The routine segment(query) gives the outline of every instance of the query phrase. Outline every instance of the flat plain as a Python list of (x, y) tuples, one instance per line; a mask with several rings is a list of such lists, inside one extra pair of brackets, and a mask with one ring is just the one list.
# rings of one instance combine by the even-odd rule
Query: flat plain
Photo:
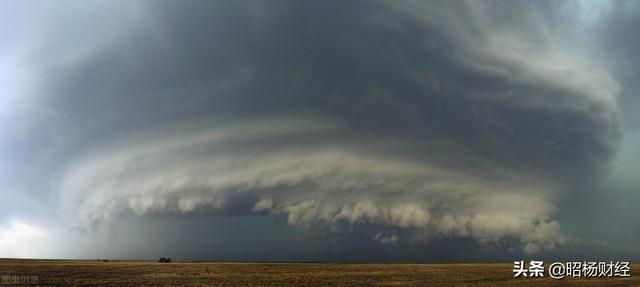
[[(158, 263), (150, 261), (109, 261), (59, 260), (27, 260), (1, 259), (0, 266), (1, 286), (190, 286), (390, 286), (640, 286), (640, 264), (631, 264), (631, 277), (599, 278), (575, 278), (556, 280), (548, 277), (540, 278), (513, 278), (513, 264), (485, 264), (481, 263), (465, 264), (346, 264), (304, 263), (231, 263), (209, 262), (186, 262)], [(5, 281), (8, 280), (24, 280), (19, 283)]]

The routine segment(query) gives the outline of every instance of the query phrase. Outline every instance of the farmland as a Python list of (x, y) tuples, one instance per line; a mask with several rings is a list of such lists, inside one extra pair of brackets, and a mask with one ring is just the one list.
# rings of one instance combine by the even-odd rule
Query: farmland
[[(238, 286), (640, 286), (640, 269), (637, 264), (631, 264), (631, 277), (621, 278), (576, 278), (557, 280), (548, 277), (542, 278), (513, 278), (513, 264), (326, 264), (304, 263), (232, 263), (186, 262), (160, 263), (149, 261), (92, 261), (62, 260), (18, 260), (6, 259), (0, 261), (0, 274), (4, 277), (0, 286)], [(22, 283), (6, 282), (6, 278), (22, 278)]]

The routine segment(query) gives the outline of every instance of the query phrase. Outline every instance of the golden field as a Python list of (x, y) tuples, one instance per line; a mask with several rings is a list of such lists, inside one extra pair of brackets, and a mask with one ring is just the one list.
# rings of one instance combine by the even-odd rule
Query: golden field
[[(159, 263), (148, 261), (108, 261), (36, 260), (18, 260), (6, 259), (0, 261), (0, 275), (6, 278), (26, 278), (27, 282), (15, 283), (0, 282), (0, 286), (640, 286), (640, 264), (631, 264), (631, 277), (567, 279), (557, 280), (548, 277), (542, 278), (513, 278), (513, 264), (325, 264), (303, 263), (209, 263), (187, 262)], [(31, 278), (37, 278), (37, 282), (30, 282)]]

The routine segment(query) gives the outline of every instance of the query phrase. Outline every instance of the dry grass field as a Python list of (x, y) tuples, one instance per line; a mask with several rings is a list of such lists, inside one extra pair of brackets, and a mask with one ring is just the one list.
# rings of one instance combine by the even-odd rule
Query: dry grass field
[[(549, 278), (536, 279), (528, 278), (513, 278), (513, 264), (332, 264), (288, 263), (284, 264), (270, 263), (196, 263), (192, 262), (158, 263), (146, 261), (108, 261), (20, 260), (0, 260), (0, 274), (5, 278), (23, 278), (28, 282), (16, 283), (0, 282), (0, 286), (640, 286), (640, 265), (632, 264), (631, 277), (621, 278), (597, 278), (556, 280)], [(32, 278), (37, 278), (37, 282), (29, 282)]]

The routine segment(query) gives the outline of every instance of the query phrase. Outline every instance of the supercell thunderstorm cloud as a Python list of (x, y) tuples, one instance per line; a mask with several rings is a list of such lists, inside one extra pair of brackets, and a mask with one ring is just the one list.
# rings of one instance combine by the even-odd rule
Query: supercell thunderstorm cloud
[[(619, 232), (609, 231), (610, 237), (597, 237), (599, 225), (605, 225), (611, 212), (595, 207), (639, 200), (637, 193), (612, 191), (611, 175), (633, 173), (631, 154), (638, 155), (637, 104), (634, 93), (637, 40), (621, 39), (617, 31), (630, 31), (640, 15), (638, 2), (536, 1), (221, 1), (49, 2), (29, 1), (23, 4), (3, 2), (3, 9), (13, 27), (0, 30), (8, 44), (0, 52), (1, 97), (0, 182), (3, 199), (0, 215), (0, 256), (63, 257), (113, 256), (127, 241), (129, 257), (157, 256), (152, 252), (134, 251), (152, 237), (161, 252), (199, 257), (180, 252), (181, 244), (198, 237), (200, 257), (211, 258), (223, 253), (225, 259), (358, 260), (370, 252), (386, 252), (378, 258), (394, 260), (394, 248), (424, 254), (410, 259), (427, 260), (435, 245), (454, 250), (472, 245), (479, 250), (465, 259), (493, 258), (492, 252), (512, 254), (550, 254), (580, 246), (614, 249)], [(214, 240), (232, 241), (211, 234), (232, 232), (246, 244), (260, 244), (261, 238), (247, 238), (270, 232), (293, 241), (319, 241), (316, 252), (296, 250), (289, 254), (285, 245), (264, 243), (273, 253), (245, 254), (217, 251)], [(589, 230), (570, 216), (587, 210), (601, 213)], [(344, 250), (360, 244), (361, 248), (346, 255), (313, 257), (324, 249)], [(628, 217), (625, 225), (637, 236), (640, 224)], [(639, 186), (632, 175), (621, 186)], [(30, 240), (40, 248), (19, 247)], [(159, 228), (176, 234), (158, 236)]]

